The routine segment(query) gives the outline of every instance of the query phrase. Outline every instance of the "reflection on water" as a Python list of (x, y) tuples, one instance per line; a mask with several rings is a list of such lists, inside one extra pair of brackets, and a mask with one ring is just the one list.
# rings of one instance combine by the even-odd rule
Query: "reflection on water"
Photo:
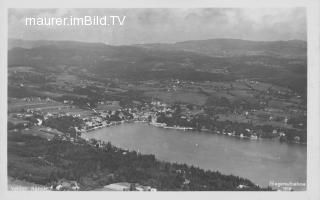
[(280, 183), (289, 182), (293, 182), (306, 183), (306, 167), (307, 149), (305, 145), (280, 143), (276, 140), (259, 140), (253, 141), (220, 135), (193, 131), (189, 132), (154, 127), (147, 124), (133, 123), (131, 124), (124, 124), (119, 126), (106, 128), (83, 134), (84, 138), (93, 138), (106, 141), (110, 141), (113, 145), (123, 148), (139, 151), (146, 154), (154, 154), (158, 159), (166, 161), (182, 163), (197, 166), (204, 169), (217, 170), (225, 174), (231, 174), (247, 178), (260, 185), (267, 186), (271, 181)]

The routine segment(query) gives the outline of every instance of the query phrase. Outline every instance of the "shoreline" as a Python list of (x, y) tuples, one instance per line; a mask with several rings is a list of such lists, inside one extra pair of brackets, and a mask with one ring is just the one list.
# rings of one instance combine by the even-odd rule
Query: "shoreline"
[[(221, 135), (229, 137), (234, 137), (240, 139), (246, 139), (251, 141), (264, 140), (273, 140), (278, 139), (279, 141), (279, 137), (272, 138), (252, 137), (246, 136), (236, 135), (225, 133), (226, 134), (221, 133), (217, 133), (217, 131), (209, 130), (210, 129), (200, 130), (196, 130), (195, 128), (189, 127), (172, 126), (168, 126), (162, 123), (151, 123), (147, 121), (135, 120), (124, 120), (122, 121), (114, 122), (111, 124), (104, 125), (95, 127), (84, 131), (79, 131), (82, 133), (90, 133), (90, 132), (104, 128), (110, 127), (114, 127), (122, 124), (131, 123), (144, 123), (152, 126), (157, 128), (170, 129), (184, 131), (193, 131), (204, 132), (212, 134)], [(287, 141), (282, 143), (292, 144), (307, 145), (307, 143), (298, 142), (290, 141), (291, 142), (289, 142)]]

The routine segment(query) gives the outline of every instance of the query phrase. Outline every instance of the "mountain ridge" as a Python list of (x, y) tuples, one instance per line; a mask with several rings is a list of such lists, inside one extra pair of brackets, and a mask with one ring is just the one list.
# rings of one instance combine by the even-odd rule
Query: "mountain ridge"
[(28, 49), (41, 46), (54, 45), (59, 46), (63, 45), (64, 47), (76, 45), (82, 47), (130, 47), (140, 47), (150, 49), (155, 49), (168, 51), (185, 51), (203, 54), (210, 56), (217, 57), (240, 56), (261, 55), (287, 57), (306, 57), (307, 47), (307, 42), (302, 40), (295, 40), (263, 41), (258, 41), (238, 39), (231, 39), (223, 38), (200, 40), (193, 40), (171, 43), (150, 43), (144, 44), (122, 45), (111, 45), (100, 42), (87, 42), (67, 40), (26, 40), (9, 38), (8, 43), (8, 48), (9, 50), (15, 47), (20, 47)]
[(153, 48), (171, 50), (180, 50), (201, 53), (211, 56), (224, 57), (232, 56), (257, 55), (265, 55), (285, 57), (305, 57), (307, 49), (307, 42), (302, 40), (272, 41), (257, 41), (237, 39), (224, 39), (219, 39), (197, 40), (192, 40), (180, 42), (170, 43), (137, 44), (137, 46), (148, 48)]

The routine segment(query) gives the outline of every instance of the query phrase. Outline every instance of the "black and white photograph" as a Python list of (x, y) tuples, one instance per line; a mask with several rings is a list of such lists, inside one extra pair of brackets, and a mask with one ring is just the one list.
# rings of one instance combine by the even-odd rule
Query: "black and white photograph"
[[(133, 191), (163, 192), (190, 191), (231, 192), (264, 192), (277, 194), (306, 192), (313, 186), (308, 168), (319, 166), (319, 157), (309, 162), (310, 154), (319, 156), (319, 132), (316, 118), (310, 116), (310, 112), (319, 115), (319, 107), (310, 95), (319, 95), (319, 81), (308, 75), (311, 69), (319, 70), (309, 56), (320, 56), (310, 53), (316, 42), (310, 42), (309, 10), (306, 6), (242, 7), (206, 7), (202, 6), (160, 7), (129, 6), (111, 7), (92, 7), (78, 8), (75, 4), (74, 8), (45, 7), (7, 8), (6, 65), (2, 69), (6, 77), (5, 114), (7, 119), (3, 121), (6, 159), (4, 164), (7, 192), (28, 191), (32, 192), (67, 191), (99, 191), (100, 195), (118, 194), (110, 191)], [(319, 174), (314, 174), (314, 184), (319, 184)]]

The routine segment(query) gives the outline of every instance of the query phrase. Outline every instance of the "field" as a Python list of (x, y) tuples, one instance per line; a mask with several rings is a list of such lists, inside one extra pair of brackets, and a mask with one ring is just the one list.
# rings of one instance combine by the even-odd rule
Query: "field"
[(120, 104), (119, 106), (119, 101), (107, 101), (109, 102), (104, 102), (104, 104), (98, 104), (96, 110), (99, 111), (104, 111), (109, 110), (113, 111), (121, 108)]
[(198, 105), (204, 105), (207, 99), (207, 98), (205, 95), (190, 91), (173, 91), (169, 92), (163, 91), (148, 91), (150, 92), (145, 92), (146, 95), (153, 98), (161, 100), (168, 103), (173, 103), (177, 102), (193, 104)]

